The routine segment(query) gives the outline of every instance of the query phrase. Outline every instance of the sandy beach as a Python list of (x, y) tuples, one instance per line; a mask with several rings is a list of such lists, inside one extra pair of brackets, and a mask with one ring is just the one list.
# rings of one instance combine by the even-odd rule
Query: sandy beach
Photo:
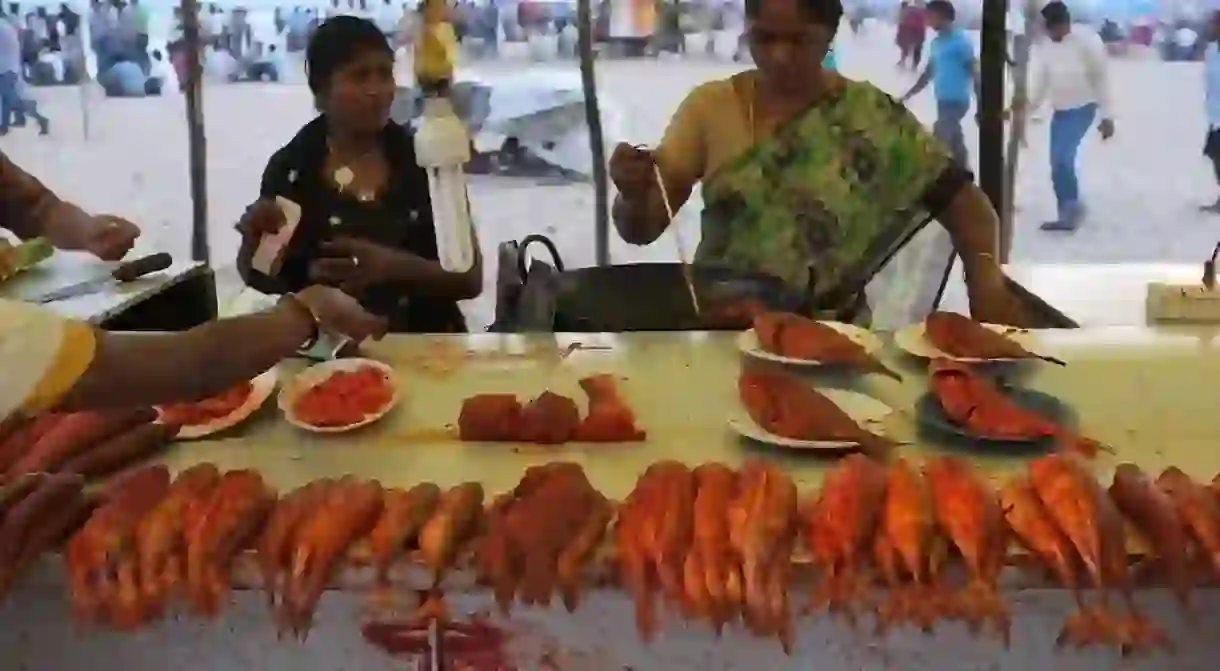
[[(1214, 200), (1218, 190), (1200, 150), (1205, 130), (1202, 64), (1112, 59), (1110, 67), (1118, 135), (1105, 144), (1093, 133), (1081, 148), (1081, 186), (1090, 211), (1085, 227), (1073, 234), (1041, 232), (1037, 225), (1055, 215), (1047, 161), (1047, 125), (1034, 124), (1020, 163), (1015, 260), (1058, 262), (1152, 261), (1200, 261), (1220, 237), (1220, 219), (1199, 213), (1196, 206)], [(85, 135), (82, 96), (77, 88), (38, 89), (38, 103), (53, 122), (51, 137), (38, 137), (32, 129), (18, 129), (0, 141), (3, 151), (65, 196), (94, 211), (121, 214), (143, 225), (142, 248), (166, 250), (183, 259), (189, 256), (191, 204), (189, 195), (184, 101), (180, 95), (136, 100), (103, 99), (99, 90), (88, 95), (88, 139)], [(266, 159), (314, 114), (310, 93), (297, 76), (282, 84), (207, 85), (205, 90), (210, 238), (213, 265), (228, 279), (239, 238), (232, 225), (255, 196)], [(592, 184), (541, 185), (526, 179), (474, 177), (470, 190), (484, 254), (493, 260), (496, 244), (538, 231), (553, 236), (570, 267), (594, 262)], [(700, 45), (691, 45), (695, 56), (642, 61), (605, 61), (598, 64), (599, 91), (627, 115), (624, 141), (655, 143), (685, 93), (702, 81), (730, 74), (740, 68), (726, 57), (704, 57)], [(889, 26), (876, 25), (859, 37), (844, 31), (837, 46), (840, 66), (849, 77), (868, 80), (899, 96), (915, 78), (894, 68), (897, 55)], [(521, 55), (467, 64), (486, 79), (531, 68), (577, 69), (575, 62), (534, 63)], [(633, 247), (616, 240), (610, 245), (613, 262), (676, 259), (676, 248), (669, 236), (646, 248)], [(489, 322), (493, 303), (493, 264), (489, 263), (487, 292), (467, 307), (474, 326)], [(698, 206), (693, 202), (681, 212), (683, 241), (692, 248), (698, 239)], [(930, 125), (935, 112), (930, 89), (911, 104), (915, 113)], [(977, 128), (969, 121), (966, 128), (972, 154), (976, 145)], [(232, 281), (226, 281), (221, 293), (233, 292)]]

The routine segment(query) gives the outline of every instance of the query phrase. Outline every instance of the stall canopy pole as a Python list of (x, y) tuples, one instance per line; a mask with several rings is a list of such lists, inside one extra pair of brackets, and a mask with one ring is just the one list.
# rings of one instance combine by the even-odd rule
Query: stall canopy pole
[(80, 78), (77, 85), (82, 117), (82, 124), (83, 138), (87, 142), (90, 138), (90, 117), (89, 94), (92, 84), (97, 78), (96, 57), (92, 49), (92, 37), (90, 31), (88, 19), (91, 9), (88, 3), (82, 3), (72, 2), (70, 7), (79, 17), (76, 36), (80, 43), (80, 49), (81, 57), (79, 66), (84, 71), (79, 73)]
[[(1008, 263), (1014, 237), (1015, 187), (1018, 171), (1020, 154), (1026, 131), (1026, 115), (1022, 114), (1012, 117), (1005, 153), (1005, 168), (1003, 194), (1003, 208), (1001, 212), (1000, 245), (1000, 263)], [(1013, 109), (1024, 109), (1028, 97), (1029, 67), (1032, 42), (1035, 34), (1039, 0), (1024, 0), (1023, 14), (1024, 30), (1013, 36)]]
[(192, 202), (192, 223), (191, 254), (194, 261), (210, 265), (210, 254), (208, 240), (207, 196), (206, 175), (206, 147), (202, 103), (202, 70), (198, 0), (182, 0), (181, 7), (183, 26), (184, 56), (186, 65), (187, 83), (185, 93), (188, 137), (190, 190)]
[(596, 85), (594, 65), (591, 0), (577, 0), (578, 45), (582, 86), (584, 97), (586, 121), (589, 132), (593, 179), (595, 192), (595, 258), (598, 266), (609, 265), (609, 200), (604, 142)]
[(1004, 140), (1005, 72), (1007, 64), (1007, 39), (1006, 32), (1007, 0), (983, 0), (983, 12), (980, 65), (979, 104), (979, 185), (988, 196), (997, 212), (1002, 212), (1004, 205)]

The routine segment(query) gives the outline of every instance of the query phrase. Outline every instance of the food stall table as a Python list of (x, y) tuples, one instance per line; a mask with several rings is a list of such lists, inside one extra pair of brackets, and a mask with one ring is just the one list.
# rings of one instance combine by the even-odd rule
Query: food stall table
[[(310, 480), (351, 472), (396, 487), (431, 481), (443, 486), (477, 479), (492, 496), (514, 486), (527, 465), (570, 459), (583, 465), (595, 487), (621, 500), (647, 465), (663, 459), (737, 464), (754, 455), (772, 459), (786, 467), (805, 493), (817, 486), (833, 459), (741, 444), (725, 425), (737, 406), (735, 384), (741, 358), (732, 334), (638, 333), (617, 335), (542, 336), (482, 335), (447, 337), (396, 335), (366, 347), (366, 354), (394, 366), (402, 398), (400, 406), (378, 424), (348, 435), (318, 436), (297, 431), (280, 418), (272, 403), (230, 435), (178, 445), (164, 460), (176, 468), (207, 460), (227, 468), (257, 468), (283, 491)], [(797, 618), (794, 655), (785, 657), (775, 642), (755, 639), (734, 628), (720, 640), (704, 625), (687, 625), (670, 616), (650, 647), (641, 643), (633, 627), (631, 602), (618, 589), (589, 592), (574, 616), (561, 609), (517, 608), (509, 621), (496, 621), (509, 632), (524, 668), (605, 669), (828, 669), (895, 668), (1082, 669), (1117, 664), (1116, 651), (1058, 652), (1053, 642), (1073, 597), (1062, 589), (1016, 589), (1029, 581), (1027, 573), (1005, 576), (1004, 598), (1013, 608), (1013, 640), (1008, 651), (991, 638), (970, 636), (961, 624), (939, 624), (933, 636), (900, 629), (883, 640), (823, 616)], [(1068, 361), (1068, 367), (1025, 363), (1009, 378), (1062, 399), (1079, 415), (1081, 430), (1116, 450), (1096, 460), (1097, 475), (1106, 483), (1116, 462), (1133, 461), (1152, 471), (1173, 464), (1202, 479), (1220, 471), (1220, 414), (1203, 386), (1220, 374), (1220, 329), (1117, 327), (1037, 332), (1036, 347)], [(42, 669), (83, 667), (90, 660), (111, 659), (129, 670), (403, 668), (360, 639), (356, 621), (366, 599), (353, 576), (346, 590), (328, 593), (307, 643), (278, 642), (261, 593), (244, 591), (216, 623), (177, 617), (141, 633), (73, 635), (61, 578), (52, 561), (0, 607), (0, 645), (17, 665)], [(458, 443), (449, 433), (463, 397), (482, 392), (511, 392), (530, 397), (548, 388), (577, 397), (576, 380), (591, 373), (614, 373), (649, 436), (645, 443), (546, 448)], [(902, 372), (904, 380), (811, 370), (825, 386), (845, 386), (867, 393), (897, 410), (890, 420), (891, 435), (915, 441), (901, 450), (914, 460), (948, 449), (916, 437), (909, 410), (927, 387), (918, 362), (890, 351), (885, 361)], [(1215, 645), (1211, 631), (1185, 626), (1164, 590), (1140, 589), (1135, 597), (1147, 615), (1170, 630), (1177, 646), (1174, 669), (1212, 669)], [(1029, 454), (980, 450), (962, 452), (990, 476), (1005, 476), (1022, 467)], [(485, 591), (453, 588), (449, 593), (456, 612), (495, 609)], [(1194, 597), (1197, 613), (1220, 609), (1220, 594), (1199, 589)], [(810, 585), (796, 582), (790, 591), (796, 609), (807, 599)], [(1165, 657), (1124, 663), (1124, 668), (1165, 668)], [(549, 668), (537, 660), (547, 648), (558, 665)], [(286, 374), (302, 365), (292, 361), (281, 367)]]
[[(1099, 263), (1083, 264), (1061, 263), (1011, 263), (1004, 267), (1008, 276), (1082, 326), (1143, 325), (1147, 323), (1145, 302), (1147, 284), (1151, 282), (1170, 284), (1199, 284), (1202, 277), (1202, 264), (1142, 263)], [(942, 300), (942, 308), (968, 314), (968, 304), (959, 265), (951, 275)]]
[[(216, 315), (215, 283), (212, 270), (203, 263), (175, 261), (170, 267), (121, 286), (96, 293), (46, 304), (48, 308), (68, 317), (84, 320), (110, 330), (181, 330), (213, 319)], [(17, 300), (29, 300), (60, 288), (106, 275), (111, 266), (83, 253), (56, 252), (53, 256), (34, 268), (0, 284), (0, 297)]]

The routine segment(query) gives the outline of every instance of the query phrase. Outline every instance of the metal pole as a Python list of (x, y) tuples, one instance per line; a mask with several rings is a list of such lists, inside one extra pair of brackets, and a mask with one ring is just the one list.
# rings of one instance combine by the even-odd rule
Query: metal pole
[(202, 70), (198, 0), (181, 0), (184, 48), (186, 63), (186, 86), (185, 93), (188, 134), (190, 191), (192, 202), (192, 221), (191, 254), (194, 261), (210, 265), (210, 253), (208, 241), (207, 192), (206, 177), (206, 147), (202, 103)]
[(597, 95), (594, 64), (591, 0), (577, 0), (578, 45), (582, 86), (584, 97), (586, 122), (588, 127), (592, 160), (592, 174), (595, 192), (595, 258), (598, 266), (609, 265), (609, 194), (603, 132)]
[(1004, 140), (1005, 72), (1007, 65), (1006, 0), (984, 0), (983, 7), (980, 64), (979, 107), (979, 185), (988, 196), (997, 212), (1002, 212), (1004, 205)]

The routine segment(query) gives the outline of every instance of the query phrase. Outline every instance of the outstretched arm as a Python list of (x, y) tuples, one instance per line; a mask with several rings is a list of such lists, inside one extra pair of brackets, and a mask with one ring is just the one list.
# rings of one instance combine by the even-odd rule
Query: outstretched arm
[[(704, 115), (712, 111), (708, 107), (708, 89), (700, 86), (690, 93), (670, 120), (662, 139), (652, 156), (660, 173), (670, 205), (675, 215), (689, 199), (695, 184), (702, 178), (706, 160)], [(653, 175), (647, 177), (647, 187), (636, 193), (625, 194), (621, 191), (616, 195), (612, 211), (613, 223), (621, 238), (630, 244), (645, 245), (652, 243), (664, 233), (670, 222), (662, 193)]]
[(312, 315), (293, 299), (286, 299), (274, 308), (265, 312), (212, 322), (181, 333), (165, 334), (133, 334), (96, 331), (95, 355), (86, 370), (58, 404), (57, 408), (70, 411), (88, 409), (141, 406), (181, 400), (205, 398), (220, 393), (243, 380), (250, 380), (292, 354), (313, 335), (315, 325)]
[(0, 152), (0, 214), (3, 218), (0, 224), (22, 239), (44, 237), (56, 248), (68, 250), (77, 250), (85, 248), (93, 222), (92, 218), (80, 208), (59, 198), (36, 178), (23, 170)]
[(933, 75), (933, 65), (929, 63), (911, 88), (901, 99), (903, 103), (922, 92), (930, 82)]

